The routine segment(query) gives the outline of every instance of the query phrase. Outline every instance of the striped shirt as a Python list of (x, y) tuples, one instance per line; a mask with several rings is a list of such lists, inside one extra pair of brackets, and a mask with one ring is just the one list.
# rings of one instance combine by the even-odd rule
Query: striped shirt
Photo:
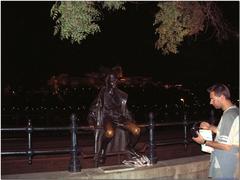
[(220, 143), (239, 146), (239, 111), (238, 107), (234, 106), (232, 106), (230, 107), (224, 111), (218, 126), (217, 129), (218, 129), (215, 140)]

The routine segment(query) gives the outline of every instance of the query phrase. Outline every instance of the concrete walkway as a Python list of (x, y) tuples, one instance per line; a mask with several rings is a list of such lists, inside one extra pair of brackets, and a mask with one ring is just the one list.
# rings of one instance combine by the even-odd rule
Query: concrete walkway
[(207, 175), (209, 164), (209, 155), (202, 155), (200, 156), (196, 156), (184, 158), (175, 159), (164, 161), (160, 161), (156, 164), (152, 166), (147, 167), (135, 168), (128, 167), (124, 165), (99, 167), (100, 168), (83, 169), (79, 172), (75, 173), (71, 173), (67, 171), (47, 172), (37, 173), (21, 174), (9, 175), (5, 175), (0, 178), (5, 179), (42, 179), (40, 180), (48, 179), (52, 179), (63, 180), (67, 179), (71, 180), (86, 179), (159, 179), (163, 180), (172, 179), (208, 179)]

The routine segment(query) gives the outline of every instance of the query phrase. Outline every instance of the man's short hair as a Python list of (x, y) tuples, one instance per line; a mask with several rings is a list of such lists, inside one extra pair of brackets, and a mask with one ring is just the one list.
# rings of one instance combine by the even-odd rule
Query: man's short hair
[(220, 97), (221, 95), (225, 96), (226, 99), (230, 99), (231, 97), (230, 91), (228, 87), (226, 85), (222, 84), (215, 84), (213, 85), (207, 89), (208, 92), (211, 93), (209, 92), (213, 92), (217, 95), (216, 96)]

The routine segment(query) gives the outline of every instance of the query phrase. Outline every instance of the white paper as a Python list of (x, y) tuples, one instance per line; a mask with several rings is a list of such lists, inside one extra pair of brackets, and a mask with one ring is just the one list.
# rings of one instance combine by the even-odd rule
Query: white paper
[[(206, 130), (200, 129), (199, 132), (204, 139), (208, 141), (212, 141), (213, 139), (212, 138), (212, 134), (211, 130)], [(201, 144), (201, 149), (203, 152), (212, 153), (213, 149), (213, 148), (204, 144), (202, 146)]]

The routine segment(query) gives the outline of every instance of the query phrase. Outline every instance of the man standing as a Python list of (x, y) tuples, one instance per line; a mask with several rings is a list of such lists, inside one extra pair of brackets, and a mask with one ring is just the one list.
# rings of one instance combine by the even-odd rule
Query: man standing
[(217, 109), (222, 109), (223, 113), (220, 121), (217, 127), (213, 126), (206, 122), (202, 122), (199, 127), (203, 129), (210, 130), (216, 134), (215, 141), (208, 141), (204, 140), (202, 136), (198, 132), (198, 137), (192, 139), (199, 144), (204, 144), (213, 148), (214, 150), (211, 155), (209, 174), (209, 177), (220, 179), (232, 179), (237, 178), (236, 176), (239, 170), (239, 114), (239, 110), (237, 106), (233, 105), (230, 98), (230, 92), (227, 86), (223, 84), (216, 84), (207, 89), (210, 94), (210, 104), (214, 106)]

